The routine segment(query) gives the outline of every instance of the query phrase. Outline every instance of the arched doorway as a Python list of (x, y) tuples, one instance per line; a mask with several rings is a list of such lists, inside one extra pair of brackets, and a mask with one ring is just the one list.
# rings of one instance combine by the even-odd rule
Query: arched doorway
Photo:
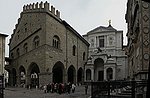
[(87, 81), (91, 80), (91, 71), (92, 70), (88, 69), (86, 71), (86, 79)]
[(20, 66), (19, 70), (19, 74), (20, 82), (21, 86), (24, 86), (25, 82), (25, 77), (26, 79), (25, 75), (26, 76), (25, 68), (22, 66)]
[(108, 68), (107, 71), (107, 80), (112, 80), (113, 78), (113, 69), (112, 68)]
[(67, 73), (68, 75), (68, 82), (73, 83), (75, 83), (75, 69), (73, 65), (71, 65), (68, 69)]
[(16, 70), (14, 67), (12, 70), (12, 78), (13, 86), (16, 86), (17, 81)]
[(97, 81), (103, 81), (104, 79), (104, 63), (103, 59), (99, 58), (97, 58), (94, 62), (94, 77), (95, 75), (94, 80)]
[(39, 86), (39, 75), (40, 71), (38, 65), (35, 63), (31, 63), (31, 66), (30, 64), (28, 71), (29, 69), (28, 73), (29, 73), (30, 82), (30, 86), (34, 88), (37, 86)]
[(82, 83), (83, 81), (83, 69), (81, 67), (78, 69), (77, 76), (77, 81), (78, 83)]
[(63, 83), (63, 77), (64, 71), (64, 67), (63, 63), (59, 62), (57, 62), (53, 67), (52, 71), (53, 73), (53, 82), (56, 83)]

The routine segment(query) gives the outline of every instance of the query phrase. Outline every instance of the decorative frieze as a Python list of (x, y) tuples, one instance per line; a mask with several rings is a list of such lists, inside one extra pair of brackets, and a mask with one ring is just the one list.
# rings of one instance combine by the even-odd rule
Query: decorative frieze
[(146, 13), (143, 17), (143, 19), (146, 23), (149, 19), (148, 14), (147, 16)]
[(149, 5), (147, 4), (149, 3), (143, 2), (142, 7), (146, 9), (148, 9)]
[(150, 33), (149, 32), (149, 28), (147, 27), (143, 27), (143, 32), (146, 34)]
[(144, 45), (147, 47), (149, 45), (149, 41), (147, 39), (145, 42), (144, 40)]

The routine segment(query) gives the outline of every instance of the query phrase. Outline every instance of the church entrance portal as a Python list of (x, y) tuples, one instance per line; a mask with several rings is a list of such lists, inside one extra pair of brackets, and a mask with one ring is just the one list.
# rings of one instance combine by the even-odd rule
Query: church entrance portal
[(94, 80), (97, 81), (103, 81), (104, 79), (104, 63), (103, 59), (99, 58), (97, 58), (94, 62)]

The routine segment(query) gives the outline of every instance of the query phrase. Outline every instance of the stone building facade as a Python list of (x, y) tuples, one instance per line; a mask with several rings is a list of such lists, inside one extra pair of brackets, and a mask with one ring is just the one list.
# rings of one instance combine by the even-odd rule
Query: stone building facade
[[(148, 79), (148, 69), (150, 65), (150, 57), (149, 59), (150, 51), (150, 30), (150, 4), (141, 0), (128, 0), (127, 5), (126, 17), (126, 21), (128, 29), (127, 34), (128, 39), (127, 50), (128, 59), (129, 71), (129, 75), (130, 79), (134, 79), (137, 81), (147, 81)], [(146, 90), (148, 95), (149, 92), (147, 90), (147, 85), (143, 86), (137, 86), (136, 90), (137, 90), (136, 94), (136, 98), (149, 98), (147, 97), (146, 96)]]
[(82, 36), (90, 43), (89, 52), (89, 56), (88, 61), (85, 67), (85, 81), (92, 81), (117, 80), (123, 80), (127, 78), (127, 68), (128, 70), (127, 61), (127, 57), (125, 54), (123, 43), (123, 31), (121, 31), (117, 30), (112, 27), (110, 21), (108, 27), (100, 26), (90, 31), (85, 35)]
[(5, 40), (8, 35), (2, 34), (0, 32), (0, 75), (4, 74), (5, 70), (4, 71), (5, 63), (5, 45), (6, 41)]
[(34, 87), (40, 84), (42, 85), (53, 82), (56, 83), (64, 83), (69, 82), (76, 83), (83, 82), (84, 74), (84, 65), (87, 60), (88, 52), (88, 47), (89, 45), (87, 41), (77, 32), (65, 21), (60, 18), (60, 12), (57, 10), (51, 5), (51, 8), (49, 8), (50, 4), (46, 2), (45, 3), (41, 2), (39, 3), (27, 5), (24, 6), (17, 23), (13, 33), (11, 37), (9, 45), (10, 55), (9, 54), (10, 59), (10, 63), (9, 67), (5, 68), (9, 71), (10, 75), (10, 83), (14, 85), (19, 85), (24, 84), (29, 85), (30, 83), (32, 87)]
[(127, 35), (128, 39), (127, 50), (128, 59), (129, 69), (129, 75), (131, 79), (134, 78), (136, 80), (144, 80), (148, 78), (148, 67), (150, 64), (149, 53), (150, 55), (150, 43), (149, 45), (150, 39), (150, 18), (149, 20), (150, 14), (150, 5), (146, 2), (139, 0), (128, 0), (127, 7), (126, 16), (126, 20), (128, 28)]

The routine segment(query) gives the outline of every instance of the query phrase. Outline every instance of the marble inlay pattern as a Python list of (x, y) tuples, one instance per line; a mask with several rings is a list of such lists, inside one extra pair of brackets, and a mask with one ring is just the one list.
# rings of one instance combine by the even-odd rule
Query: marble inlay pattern
[(148, 27), (144, 27), (143, 30), (144, 33), (147, 34), (149, 33), (149, 28)]
[(144, 14), (143, 19), (146, 23), (149, 19), (150, 18), (146, 15), (145, 16)]
[(147, 9), (149, 7), (148, 3), (144, 2), (143, 1), (143, 6), (142, 4), (143, 8)]

